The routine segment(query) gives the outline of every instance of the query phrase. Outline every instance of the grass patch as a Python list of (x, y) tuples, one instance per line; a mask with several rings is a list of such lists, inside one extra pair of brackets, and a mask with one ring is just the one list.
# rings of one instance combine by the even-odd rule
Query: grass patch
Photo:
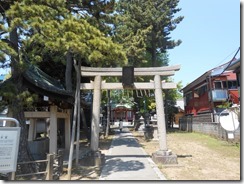
[(174, 136), (177, 136), (183, 138), (186, 142), (189, 141), (196, 141), (203, 145), (212, 150), (218, 151), (220, 153), (224, 156), (232, 156), (234, 157), (239, 155), (240, 153), (240, 143), (231, 142), (220, 140), (216, 138), (209, 135), (204, 134), (196, 132), (187, 132), (177, 131), (179, 132), (173, 131), (175, 132), (170, 132), (170, 134), (174, 134)]

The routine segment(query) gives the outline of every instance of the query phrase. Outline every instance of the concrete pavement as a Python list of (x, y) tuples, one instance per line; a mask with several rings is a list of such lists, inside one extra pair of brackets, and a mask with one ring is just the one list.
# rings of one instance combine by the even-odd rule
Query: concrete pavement
[(105, 155), (105, 164), (103, 168), (99, 179), (102, 180), (167, 180), (150, 157), (141, 147), (133, 136), (128, 129), (129, 128), (124, 127), (121, 133), (118, 128), (117, 130), (107, 155)]

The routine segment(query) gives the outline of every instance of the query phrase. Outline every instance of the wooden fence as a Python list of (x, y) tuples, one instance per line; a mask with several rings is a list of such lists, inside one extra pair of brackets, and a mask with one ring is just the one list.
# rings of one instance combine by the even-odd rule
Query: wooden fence
[[(37, 171), (32, 173), (25, 173), (17, 174), (14, 171), (11, 176), (11, 180), (19, 180), (18, 178), (24, 177), (21, 180), (25, 177), (29, 177), (28, 176), (32, 178), (31, 181), (37, 175), (41, 175), (44, 177), (39, 177), (40, 180), (57, 180), (62, 173), (63, 169), (63, 151), (59, 149), (58, 154), (48, 154), (46, 160), (38, 160), (25, 162), (17, 163), (17, 172), (22, 172), (18, 170), (18, 168), (22, 165), (31, 164), (35, 164), (37, 167)], [(45, 170), (42, 170), (43, 168), (44, 165)]]

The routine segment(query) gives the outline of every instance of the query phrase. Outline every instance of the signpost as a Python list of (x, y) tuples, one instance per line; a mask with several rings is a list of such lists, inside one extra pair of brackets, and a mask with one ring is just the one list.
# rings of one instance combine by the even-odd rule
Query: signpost
[(0, 121), (8, 121), (15, 122), (16, 126), (17, 127), (9, 127), (3, 126), (5, 127), (0, 127), (0, 173), (4, 173), (15, 172), (17, 167), (17, 160), (19, 144), (20, 132), (19, 122), (16, 119), (12, 118), (4, 117), (0, 117)]

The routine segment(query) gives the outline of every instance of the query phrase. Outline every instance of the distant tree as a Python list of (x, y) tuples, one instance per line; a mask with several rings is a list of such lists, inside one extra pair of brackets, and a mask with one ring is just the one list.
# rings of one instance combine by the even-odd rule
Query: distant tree
[[(176, 41), (171, 39), (169, 35), (183, 19), (182, 15), (174, 19), (175, 14), (180, 11), (180, 8), (177, 8), (179, 0), (137, 0), (133, 1), (129, 0), (120, 0), (118, 2), (116, 12), (118, 12), (118, 16), (116, 18), (115, 30), (115, 34), (122, 38), (121, 41), (128, 48), (127, 53), (128, 57), (131, 53), (138, 53), (134, 55), (139, 59), (141, 59), (141, 62), (145, 60), (146, 53), (144, 51), (150, 54), (150, 64), (148, 65), (155, 66), (162, 66), (157, 64), (157, 58), (159, 54), (165, 53), (168, 49), (172, 49), (177, 46), (182, 42), (179, 40)], [(128, 47), (128, 39), (130, 44)]]
[[(111, 35), (109, 34), (111, 31), (111, 27), (109, 26), (110, 22), (109, 18), (109, 14), (113, 13), (114, 9), (115, 0), (105, 0), (107, 1), (101, 0), (72, 0), (66, 2), (68, 10), (71, 11), (73, 15), (77, 15), (83, 18), (90, 24), (98, 29), (106, 35)], [(66, 57), (66, 72), (65, 70), (66, 76), (65, 74), (66, 88), (68, 90), (72, 90), (72, 68), (73, 68), (71, 64), (72, 62), (72, 57), (70, 52), (67, 52)]]
[[(182, 94), (178, 91), (180, 91), (182, 87), (182, 83), (181, 81), (177, 83), (177, 87), (176, 89), (172, 89), (164, 90), (164, 97), (165, 113), (166, 117), (165, 115), (166, 122), (168, 123), (168, 126), (173, 126), (173, 121), (176, 113), (177, 115), (178, 111), (178, 108), (176, 106), (176, 102), (177, 100), (182, 98)], [(169, 78), (168, 81), (169, 82), (173, 82), (173, 79)]]
[[(169, 35), (184, 18), (181, 16), (175, 17), (177, 12), (178, 12), (182, 9), (177, 8), (179, 0), (132, 0), (119, 0), (116, 4), (116, 10), (114, 14), (114, 26), (113, 33), (115, 41), (122, 44), (126, 51), (127, 56), (128, 60), (128, 64), (137, 67), (152, 67), (167, 66), (169, 62), (167, 51), (168, 49), (172, 49), (180, 44), (182, 40), (173, 40)], [(154, 98), (146, 97), (142, 99), (138, 98), (136, 94), (134, 94), (134, 98), (138, 103), (141, 108), (143, 108), (143, 101), (146, 101), (150, 108), (154, 107)], [(146, 77), (142, 76), (144, 77), (139, 77), (135, 80), (142, 81), (148, 81), (151, 77)], [(168, 80), (167, 77), (162, 77), (162, 80)]]
[(113, 29), (112, 33), (115, 41), (122, 44), (126, 51), (127, 56), (129, 65), (138, 66), (142, 64), (147, 62), (146, 57), (146, 41), (147, 35), (150, 31), (151, 30), (151, 26), (146, 26), (142, 27), (140, 21), (141, 21), (137, 16), (141, 15), (142, 14), (137, 12), (138, 9), (137, 4), (133, 1), (129, 1), (125, 0), (127, 1), (118, 1), (116, 5), (115, 13), (113, 16)]
[(78, 14), (84, 18), (92, 25), (104, 33), (107, 34), (111, 31), (111, 27), (108, 25), (112, 22), (110, 22), (110, 15), (114, 13), (115, 0), (70, 0), (72, 1), (67, 1), (68, 9), (74, 13), (74, 14)]

